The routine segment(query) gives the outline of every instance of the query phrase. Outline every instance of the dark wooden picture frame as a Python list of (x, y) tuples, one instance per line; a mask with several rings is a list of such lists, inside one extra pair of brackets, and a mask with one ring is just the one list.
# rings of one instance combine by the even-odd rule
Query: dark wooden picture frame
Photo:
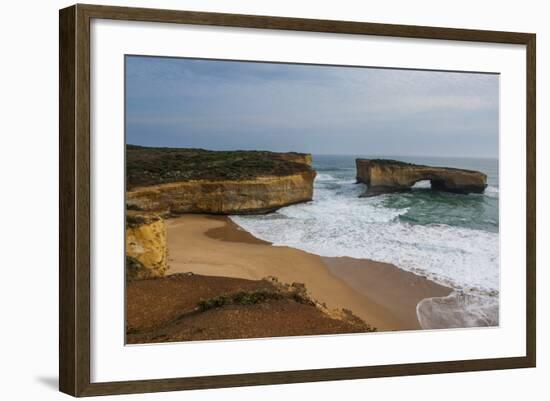
[[(535, 56), (536, 34), (365, 23), (355, 22), (164, 10), (88, 5), (79, 4), (60, 10), (59, 20), (60, 38), (59, 105), (60, 145), (60, 220), (59, 367), (59, 387), (62, 392), (75, 396), (85, 396), (241, 386), (412, 375), (534, 367), (536, 363), (536, 325), (535, 218), (536, 196), (535, 179), (536, 61)], [(259, 373), (114, 382), (91, 383), (90, 378), (90, 157), (90, 23), (93, 18), (104, 19), (173, 23), (217, 26), (401, 37), (526, 45), (527, 97), (526, 137), (527, 142), (526, 291), (526, 356), (516, 357), (357, 367)]]

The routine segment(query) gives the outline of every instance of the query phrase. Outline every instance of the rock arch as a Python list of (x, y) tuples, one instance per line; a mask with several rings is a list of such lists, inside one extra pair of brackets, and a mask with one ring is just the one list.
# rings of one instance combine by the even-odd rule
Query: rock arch
[(356, 159), (357, 181), (366, 184), (368, 188), (362, 196), (373, 196), (385, 193), (397, 192), (409, 190), (417, 181), (430, 180), (432, 189), (449, 192), (466, 194), (471, 193), (482, 193), (487, 185), (487, 177), (484, 173), (477, 171), (443, 167), (436, 167), (412, 164), (394, 160), (378, 159)]

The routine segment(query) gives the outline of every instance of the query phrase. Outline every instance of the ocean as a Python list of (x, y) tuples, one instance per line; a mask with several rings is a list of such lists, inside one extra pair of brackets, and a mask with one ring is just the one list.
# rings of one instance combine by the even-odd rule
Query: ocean
[[(438, 328), (492, 326), (498, 325), (499, 305), (499, 180), (497, 159), (382, 156), (358, 155), (313, 155), (313, 166), (318, 173), (314, 183), (314, 196), (311, 202), (288, 206), (268, 215), (232, 216), (233, 221), (255, 236), (279, 246), (289, 246), (322, 256), (363, 258), (391, 263), (404, 270), (418, 274), (453, 289), (453, 293), (445, 298), (431, 298), (420, 302), (417, 307), (417, 316), (422, 327), (427, 329)], [(357, 157), (394, 159), (424, 165), (461, 168), (484, 172), (488, 177), (488, 186), (483, 194), (461, 195), (430, 190), (430, 182), (418, 182), (410, 192), (389, 194), (367, 198), (358, 198), (365, 191), (365, 185), (356, 183), (355, 161)]]

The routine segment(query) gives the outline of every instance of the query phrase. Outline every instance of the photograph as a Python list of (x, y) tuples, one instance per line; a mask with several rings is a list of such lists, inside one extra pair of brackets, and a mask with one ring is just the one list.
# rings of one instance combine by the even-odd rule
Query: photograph
[(277, 337), (357, 334), (423, 330), (487, 330), (499, 326), (500, 302), (499, 193), (499, 73), (408, 69), (351, 65), (335, 65), (124, 55), (125, 188), (125, 344), (252, 339)]

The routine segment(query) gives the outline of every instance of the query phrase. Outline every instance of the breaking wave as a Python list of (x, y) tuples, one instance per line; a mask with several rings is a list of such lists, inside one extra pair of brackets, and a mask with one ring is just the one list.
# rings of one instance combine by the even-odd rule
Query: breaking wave
[[(328, 170), (319, 169), (314, 185), (314, 198), (311, 202), (288, 206), (268, 215), (250, 216), (231, 216), (233, 221), (258, 238), (271, 242), (275, 246), (289, 246), (322, 256), (333, 257), (343, 256), (362, 258), (391, 263), (404, 270), (424, 276), (438, 283), (453, 288), (454, 292), (446, 298), (430, 298), (419, 303), (417, 310), (419, 320), (423, 328), (484, 326), (498, 324), (499, 256), (498, 208), (495, 217), (481, 224), (487, 225), (488, 229), (479, 229), (480, 225), (465, 226), (472, 218), (465, 214), (462, 219), (454, 216), (461, 208), (461, 201), (465, 211), (476, 213), (477, 208), (486, 206), (480, 198), (452, 194), (433, 199), (426, 195), (425, 182), (418, 185), (418, 194), (394, 194), (368, 198), (358, 198), (365, 189), (364, 184), (355, 184), (354, 168)], [(487, 199), (498, 197), (498, 188), (490, 185), (486, 191)], [(434, 215), (435, 205), (439, 210), (432, 223), (428, 220)], [(429, 207), (429, 202), (434, 202), (434, 207)], [(447, 214), (454, 217), (445, 219)]]

